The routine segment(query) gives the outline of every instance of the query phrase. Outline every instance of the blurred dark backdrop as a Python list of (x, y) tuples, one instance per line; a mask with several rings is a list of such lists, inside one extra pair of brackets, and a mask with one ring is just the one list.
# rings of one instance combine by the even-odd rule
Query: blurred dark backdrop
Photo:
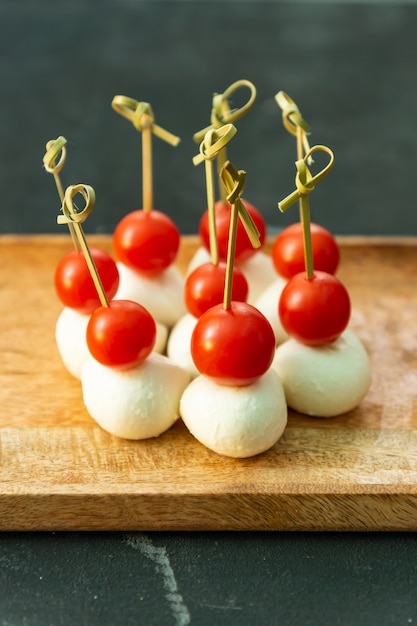
[(203, 164), (195, 168), (191, 159), (198, 149), (191, 136), (209, 122), (213, 92), (222, 92), (236, 79), (247, 78), (257, 86), (258, 96), (253, 110), (237, 124), (238, 132), (228, 151), (234, 166), (248, 171), (244, 196), (262, 210), (271, 229), (278, 229), (296, 219), (296, 208), (283, 215), (277, 210), (277, 202), (294, 189), (295, 140), (284, 130), (274, 95), (282, 88), (296, 101), (311, 127), (311, 143), (323, 143), (335, 150), (335, 168), (311, 195), (312, 218), (339, 234), (380, 234), (417, 235), (417, 208), (413, 187), (417, 166), (417, 5), (396, 3), (364, 3), (223, 1), (47, 0), (0, 0), (0, 146), (1, 232), (65, 232), (55, 221), (60, 206), (52, 177), (44, 171), (42, 161), (46, 141), (63, 134), (68, 140), (68, 157), (62, 176), (63, 185), (85, 182), (95, 187), (98, 204), (85, 225), (86, 232), (110, 232), (125, 213), (141, 206), (141, 175), (140, 136), (130, 123), (112, 111), (112, 96), (122, 94), (152, 104), (156, 123), (183, 139), (176, 149), (154, 138), (154, 205), (175, 219), (184, 233), (195, 233), (206, 202)]

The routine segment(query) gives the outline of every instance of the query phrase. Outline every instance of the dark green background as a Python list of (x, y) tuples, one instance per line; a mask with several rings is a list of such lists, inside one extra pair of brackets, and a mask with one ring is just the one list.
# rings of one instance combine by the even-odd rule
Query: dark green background
[[(0, 217), (1, 232), (63, 232), (55, 223), (59, 205), (52, 177), (43, 170), (42, 158), (46, 141), (63, 134), (68, 140), (68, 158), (62, 177), (64, 185), (85, 182), (95, 187), (98, 204), (85, 226), (86, 232), (111, 232), (124, 213), (141, 207), (141, 177), (140, 134), (111, 108), (112, 96), (120, 94), (151, 103), (157, 123), (183, 139), (176, 149), (158, 139), (154, 140), (155, 207), (173, 216), (184, 233), (195, 233), (206, 202), (203, 165), (195, 167), (191, 160), (197, 149), (191, 136), (209, 122), (213, 92), (222, 92), (237, 79), (246, 78), (255, 84), (259, 93), (254, 109), (238, 123), (238, 134), (230, 145), (229, 156), (236, 167), (248, 171), (244, 195), (260, 208), (272, 230), (295, 220), (295, 209), (282, 216), (276, 204), (294, 188), (295, 141), (284, 129), (274, 95), (283, 89), (296, 101), (311, 128), (311, 143), (326, 144), (335, 151), (336, 167), (311, 196), (312, 217), (337, 234), (417, 234), (417, 217), (413, 188), (417, 163), (417, 5), (374, 3), (215, 1), (55, 0), (0, 1), (0, 184), (3, 208)], [(232, 104), (241, 105), (238, 95)]]

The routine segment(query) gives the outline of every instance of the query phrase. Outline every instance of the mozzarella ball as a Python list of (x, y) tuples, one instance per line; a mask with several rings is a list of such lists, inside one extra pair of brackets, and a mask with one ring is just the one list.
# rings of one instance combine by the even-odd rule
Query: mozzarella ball
[(249, 287), (248, 302), (254, 304), (263, 292), (270, 284), (276, 280), (277, 275), (272, 263), (271, 257), (260, 250), (247, 259), (237, 265), (247, 279)]
[(230, 457), (243, 458), (260, 454), (273, 446), (281, 436), (287, 423), (287, 408), (283, 387), (275, 371), (270, 369), (254, 383), (248, 386), (234, 387), (220, 385), (203, 376), (196, 377), (184, 391), (180, 404), (180, 414), (185, 424), (193, 436), (201, 443), (216, 453)]
[[(269, 284), (276, 279), (276, 273), (270, 256), (261, 251), (258, 251), (243, 262), (235, 265), (242, 271), (247, 281), (249, 290), (247, 300), (250, 304), (254, 304), (256, 300)], [(205, 248), (201, 246), (197, 250), (191, 260), (187, 270), (187, 276), (197, 267), (211, 260), (210, 254)]]
[(161, 323), (156, 322), (156, 341), (154, 346), (153, 351), (159, 354), (164, 354), (166, 349), (168, 337), (168, 327)]
[(289, 338), (281, 323), (278, 310), (280, 296), (287, 282), (285, 279), (276, 275), (274, 280), (262, 293), (255, 302), (254, 306), (268, 319), (273, 329), (277, 345), (285, 341)]
[(301, 344), (294, 339), (290, 339), (277, 348), (272, 367), (278, 374), (284, 386), (288, 406), (297, 411), (307, 415), (326, 418), (336, 416), (350, 411), (360, 403), (370, 388), (372, 375), (370, 359), (362, 343), (352, 330), (347, 329), (335, 342), (314, 347)]
[(211, 261), (211, 256), (209, 252), (204, 246), (199, 246), (191, 259), (187, 268), (186, 274), (187, 276), (193, 272), (197, 267)]
[(181, 396), (189, 381), (189, 376), (187, 372), (170, 361), (167, 357), (153, 353), (138, 366), (125, 370), (117, 370), (101, 365), (91, 357), (85, 363), (82, 369), (81, 381), (84, 403), (90, 416), (107, 432), (121, 438), (137, 440), (159, 436), (174, 424), (179, 416), (179, 404)]
[(119, 287), (114, 299), (123, 299), (132, 300), (139, 303), (149, 311), (156, 321), (170, 328), (186, 313), (183, 294), (184, 286), (184, 278), (176, 266), (172, 265), (155, 276), (147, 277), (139, 274), (122, 263), (118, 261), (117, 266), (120, 278)]
[(199, 373), (192, 358), (190, 346), (192, 334), (198, 319), (189, 313), (187, 313), (175, 324), (170, 333), (167, 344), (167, 355), (173, 362), (187, 370), (192, 378), (196, 377)]
[(79, 379), (81, 375), (82, 366), (90, 355), (86, 340), (86, 329), (90, 318), (90, 314), (82, 314), (71, 308), (65, 307), (61, 312), (57, 319), (55, 330), (55, 338), (59, 353), (64, 365), (71, 375)]

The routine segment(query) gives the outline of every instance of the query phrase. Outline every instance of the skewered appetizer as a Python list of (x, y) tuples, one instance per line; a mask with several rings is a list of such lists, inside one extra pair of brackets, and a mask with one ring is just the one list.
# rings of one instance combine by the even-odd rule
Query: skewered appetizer
[[(226, 262), (219, 259), (217, 232), (215, 225), (215, 215), (213, 161), (224, 147), (235, 136), (236, 128), (231, 124), (227, 124), (220, 128), (208, 130), (200, 147), (199, 155), (193, 159), (195, 163), (205, 159), (206, 185), (207, 200), (209, 217), (208, 221), (210, 254), (209, 260), (195, 267), (187, 276), (184, 288), (184, 297), (187, 313), (175, 324), (170, 333), (167, 345), (167, 354), (173, 361), (186, 368), (193, 378), (199, 374), (191, 354), (191, 337), (198, 319), (205, 311), (223, 301), (227, 267)], [(248, 283), (242, 272), (233, 266), (232, 300), (246, 301), (248, 294)]]
[[(280, 211), (285, 211), (300, 198), (304, 241), (305, 271), (292, 275), (281, 294), (278, 310), (282, 326), (291, 338), (277, 347), (272, 366), (278, 373), (283, 383), (288, 405), (299, 412), (318, 417), (332, 417), (346, 412), (354, 408), (366, 394), (371, 383), (371, 369), (369, 357), (360, 341), (348, 326), (351, 308), (350, 300), (346, 287), (330, 272), (315, 270), (311, 244), (310, 213), (308, 195), (333, 166), (334, 158), (332, 151), (324, 146), (313, 146), (303, 159), (297, 161), (296, 191), (279, 204)], [(317, 151), (324, 151), (330, 158), (328, 165), (313, 178), (306, 164), (310, 156)]]
[(162, 355), (152, 352), (156, 338), (156, 324), (149, 312), (138, 303), (126, 300), (114, 300), (107, 306), (102, 306), (94, 312), (87, 327), (87, 342), (91, 356), (86, 361), (82, 369), (81, 380), (84, 402), (89, 414), (104, 430), (118, 437), (136, 440), (159, 436), (174, 424), (179, 417), (179, 403), (182, 393), (189, 381), (189, 376), (187, 372)]
[(120, 284), (115, 298), (129, 299), (140, 303), (150, 311), (155, 320), (166, 327), (166, 333), (185, 312), (183, 298), (184, 278), (174, 264), (180, 245), (180, 234), (178, 228), (169, 216), (153, 207), (152, 142), (152, 133), (173, 145), (177, 145), (180, 139), (156, 125), (151, 107), (148, 103), (140, 102), (124, 96), (115, 96), (112, 102), (113, 109), (130, 120), (136, 129), (142, 132), (143, 207), (126, 215), (117, 225), (113, 237), (113, 246), (120, 277)]
[[(68, 223), (74, 249), (64, 256), (57, 265), (54, 276), (54, 284), (56, 293), (64, 307), (57, 319), (55, 331), (55, 337), (58, 350), (65, 367), (75, 378), (80, 378), (82, 365), (89, 355), (85, 337), (86, 328), (91, 314), (100, 304), (98, 294), (74, 230), (73, 223)], [(90, 247), (90, 253), (100, 278), (103, 289), (108, 299), (112, 299), (117, 291), (119, 283), (119, 274), (115, 263), (108, 253), (95, 247)], [(53, 175), (61, 203), (64, 201), (64, 193), (60, 177), (60, 173), (65, 163), (66, 157), (66, 140), (62, 135), (57, 138), (46, 143), (46, 151), (43, 158), (45, 170)], [(89, 206), (93, 206), (92, 198)]]
[[(278, 303), (282, 292), (288, 280), (296, 274), (305, 270), (304, 242), (302, 221), (289, 226), (279, 233), (273, 243), (271, 253), (273, 265), (276, 271), (276, 277), (261, 294), (255, 302), (255, 306), (261, 310), (270, 322), (273, 328), (276, 337), (277, 345), (288, 339), (288, 335), (281, 323), (280, 319), (276, 314)], [(331, 233), (318, 224), (310, 223), (310, 235), (314, 266), (318, 270), (326, 271), (334, 275), (339, 262), (339, 251), (336, 241)], [(310, 149), (308, 140), (309, 126), (303, 117), (294, 101), (285, 92), (281, 91), (274, 97), (281, 108), (283, 125), (288, 132), (296, 137), (297, 142), (297, 160), (303, 159), (305, 155)], [(313, 162), (309, 157), (307, 163)]]
[[(248, 457), (262, 453), (275, 444), (281, 436), (287, 423), (287, 409), (283, 387), (276, 372), (270, 367), (275, 353), (275, 338), (270, 324), (256, 308), (245, 302), (232, 301), (231, 296), (232, 273), (238, 216), (242, 213), (244, 222), (249, 229), (251, 222), (240, 199), (246, 172), (235, 170), (228, 160), (222, 167), (221, 175), (228, 191), (228, 200), (232, 205), (224, 302), (208, 309), (198, 319), (191, 338), (191, 353), (196, 367), (200, 373), (186, 388), (180, 401), (180, 414), (187, 427), (197, 440), (218, 454), (238, 458)], [(252, 225), (252, 234), (257, 232)]]
[[(170, 427), (179, 418), (179, 401), (182, 393), (189, 380), (187, 372), (171, 362), (168, 358), (153, 352), (157, 334), (156, 323), (149, 311), (138, 303), (128, 300), (108, 300), (80, 225), (91, 210), (94, 203), (94, 190), (85, 184), (67, 187), (63, 204), (63, 215), (58, 218), (59, 223), (72, 223), (74, 228), (101, 303), (92, 313), (86, 326), (86, 338), (89, 354), (82, 367), (81, 381), (84, 403), (91, 417), (106, 431), (116, 436), (129, 439), (141, 439), (158, 436)], [(83, 212), (74, 211), (73, 198), (79, 192), (84, 198), (87, 205)]]

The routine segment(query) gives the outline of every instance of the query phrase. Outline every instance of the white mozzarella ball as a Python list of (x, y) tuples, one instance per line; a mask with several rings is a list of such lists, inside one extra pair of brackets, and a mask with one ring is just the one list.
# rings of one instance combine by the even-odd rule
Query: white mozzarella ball
[(86, 340), (86, 329), (90, 318), (89, 314), (82, 314), (71, 308), (65, 307), (61, 312), (57, 319), (55, 330), (55, 337), (58, 350), (64, 365), (69, 372), (75, 377), (79, 379), (81, 376), (81, 370), (84, 363), (90, 355)]
[(275, 371), (270, 369), (253, 384), (241, 387), (220, 385), (203, 376), (196, 377), (184, 391), (180, 404), (180, 414), (185, 424), (194, 437), (201, 443), (218, 454), (238, 458), (250, 457), (261, 453), (272, 447), (281, 436), (287, 423), (287, 408), (283, 387)]
[(187, 276), (192, 273), (193, 270), (202, 265), (211, 261), (211, 257), (210, 254), (204, 246), (199, 246), (191, 259), (187, 268), (186, 275)]
[(271, 325), (274, 332), (275, 338), (277, 345), (288, 339), (288, 334), (284, 329), (279, 318), (278, 307), (282, 291), (287, 283), (286, 279), (275, 274), (275, 280), (264, 290), (256, 301), (255, 306), (260, 312), (264, 314), (266, 318)]
[(248, 282), (249, 288), (248, 301), (250, 304), (254, 304), (261, 294), (272, 282), (276, 280), (277, 275), (272, 263), (271, 257), (260, 250), (247, 259), (237, 265), (237, 267), (241, 270)]
[(179, 416), (179, 404), (181, 396), (189, 381), (189, 376), (187, 372), (170, 361), (167, 357), (153, 353), (138, 366), (125, 370), (117, 370), (101, 365), (91, 357), (84, 363), (81, 379), (84, 403), (90, 416), (107, 432), (121, 438), (137, 440), (159, 436), (175, 423)]
[(199, 373), (192, 358), (190, 346), (192, 334), (198, 319), (189, 313), (187, 313), (175, 324), (170, 333), (167, 344), (167, 355), (174, 362), (187, 370), (192, 378), (196, 377)]
[(301, 413), (324, 418), (337, 416), (353, 409), (362, 401), (369, 389), (372, 376), (370, 359), (360, 340), (352, 330), (347, 329), (335, 342), (315, 347), (303, 345), (294, 339), (290, 339), (277, 348), (272, 366), (280, 377), (284, 387), (288, 406)]
[(268, 319), (273, 329), (277, 345), (285, 341), (289, 338), (281, 323), (278, 310), (279, 300), (282, 292), (287, 282), (284, 278), (275, 275), (275, 279), (262, 293), (255, 302), (254, 306)]
[(153, 351), (160, 354), (164, 354), (166, 349), (168, 337), (168, 329), (166, 325), (156, 322), (156, 341), (154, 346)]
[(184, 288), (184, 278), (176, 266), (172, 265), (155, 276), (147, 277), (141, 275), (119, 261), (117, 265), (119, 273), (119, 287), (114, 299), (123, 299), (132, 300), (139, 303), (149, 311), (156, 321), (162, 323), (170, 329), (174, 324), (186, 311), (183, 294)]

